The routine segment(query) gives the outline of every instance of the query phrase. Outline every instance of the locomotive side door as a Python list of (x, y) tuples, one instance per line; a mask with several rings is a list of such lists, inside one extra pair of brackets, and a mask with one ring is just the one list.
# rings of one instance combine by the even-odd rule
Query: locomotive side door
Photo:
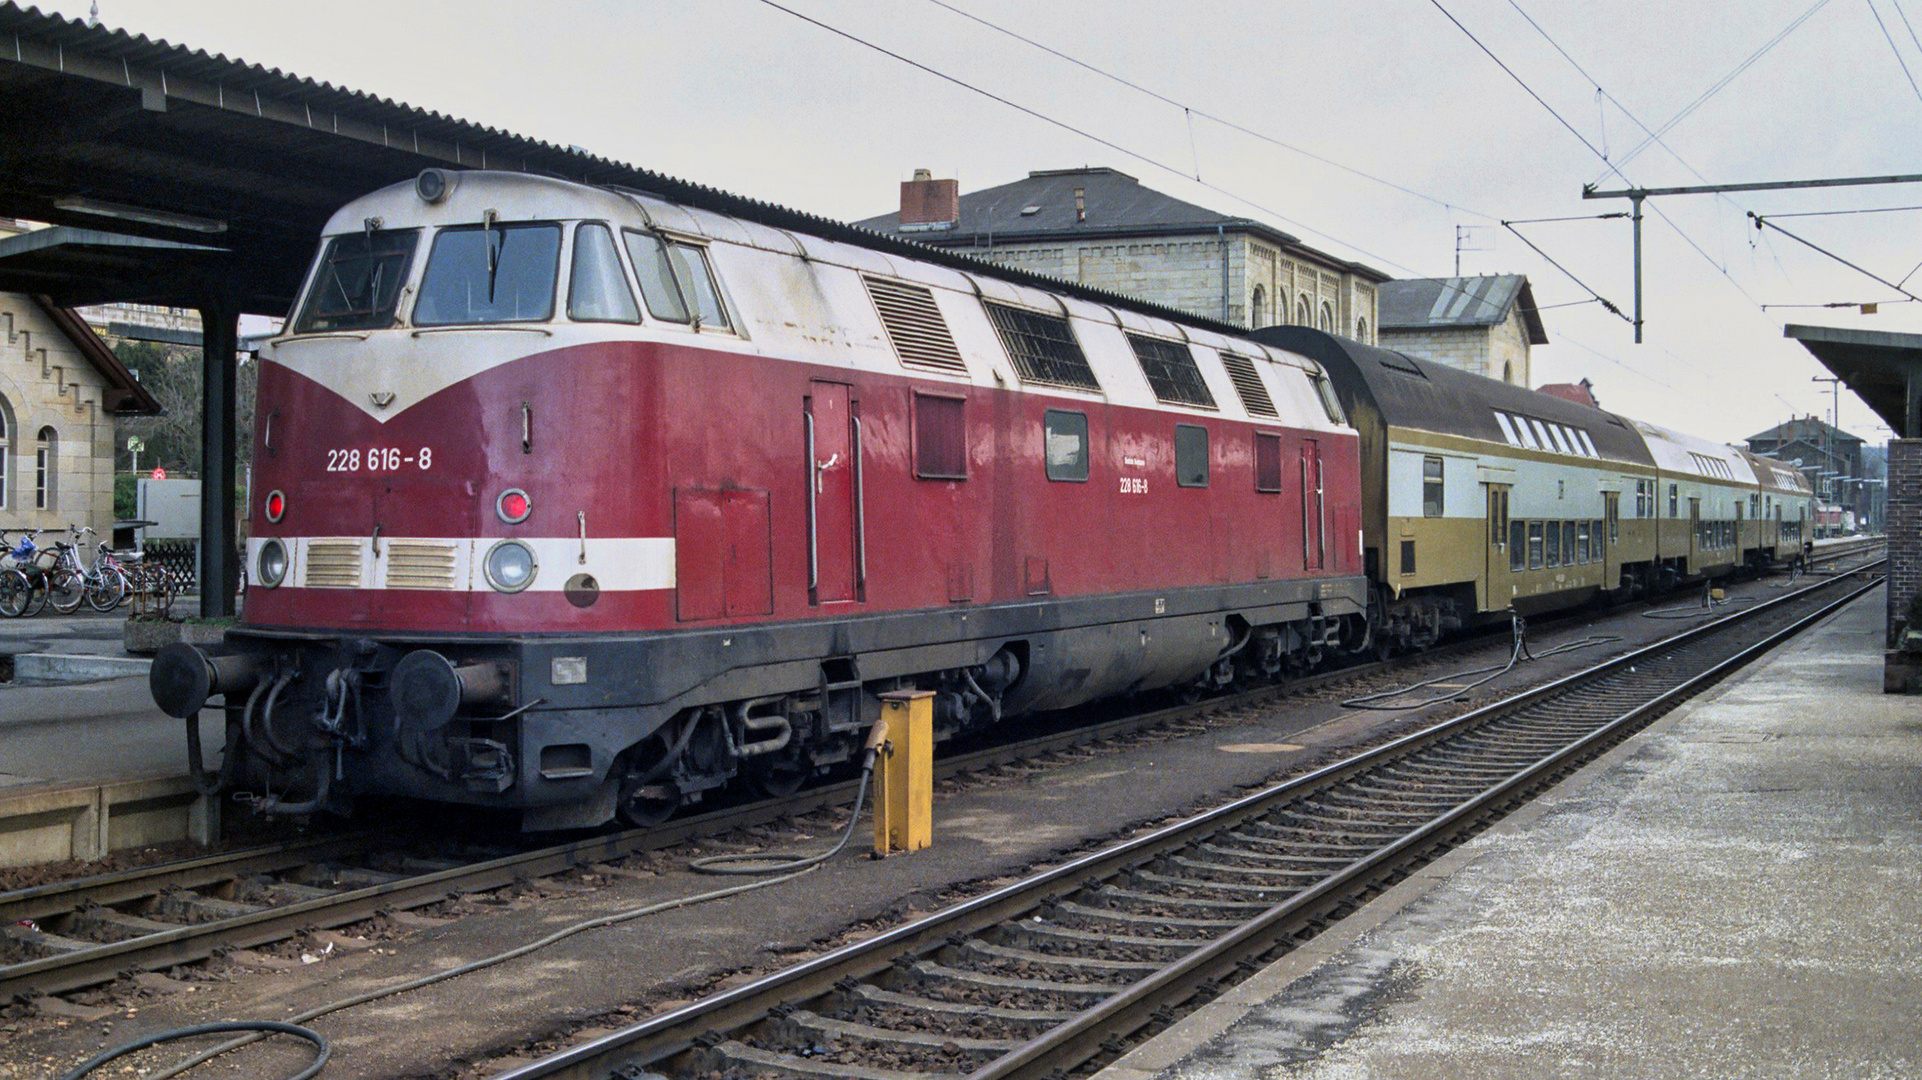
[(852, 415), (851, 388), (844, 384), (812, 381), (804, 410), (807, 458), (807, 502), (809, 533), (809, 602), (816, 604), (847, 602), (857, 599), (860, 513), (858, 419)]
[(1318, 440), (1303, 440), (1301, 462), (1302, 496), (1302, 527), (1305, 570), (1316, 570), (1325, 567), (1325, 511), (1324, 472)]

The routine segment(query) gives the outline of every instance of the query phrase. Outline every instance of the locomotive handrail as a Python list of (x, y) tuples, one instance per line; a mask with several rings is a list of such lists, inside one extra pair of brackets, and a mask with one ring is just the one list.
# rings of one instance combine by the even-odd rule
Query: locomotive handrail
[(812, 600), (818, 592), (819, 575), (818, 554), (818, 531), (816, 485), (819, 481), (820, 470), (816, 457), (816, 441), (814, 420), (811, 411), (804, 414), (806, 432), (806, 449), (809, 474), (806, 485), (808, 518), (809, 593)]
[(855, 509), (858, 581), (858, 589), (864, 594), (867, 576), (865, 529), (864, 461), (862, 450), (862, 424), (859, 416), (851, 417), (853, 431), (852, 465), (854, 474), (856, 503)]

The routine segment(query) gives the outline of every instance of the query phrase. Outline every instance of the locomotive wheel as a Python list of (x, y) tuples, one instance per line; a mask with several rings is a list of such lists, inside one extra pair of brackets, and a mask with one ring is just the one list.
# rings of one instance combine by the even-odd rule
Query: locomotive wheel
[(813, 771), (805, 760), (786, 759), (763, 766), (758, 766), (748, 773), (746, 778), (752, 790), (763, 798), (774, 799), (783, 799), (793, 796), (805, 783)]
[(617, 805), (617, 814), (624, 823), (637, 828), (654, 828), (666, 822), (680, 807), (682, 796), (678, 787), (672, 784), (652, 784), (624, 787)]

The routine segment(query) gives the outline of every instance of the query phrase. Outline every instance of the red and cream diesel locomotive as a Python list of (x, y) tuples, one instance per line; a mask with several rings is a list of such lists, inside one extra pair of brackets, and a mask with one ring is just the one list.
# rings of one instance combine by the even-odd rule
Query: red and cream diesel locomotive
[(1140, 303), (873, 238), (823, 221), (813, 233), (645, 194), (513, 173), (432, 171), (349, 204), (332, 218), (284, 335), (262, 349), (244, 618), (217, 650), (169, 647), (153, 667), (155, 701), (183, 718), (219, 697), (227, 718), (224, 763), (202, 785), (248, 788), (262, 810), (300, 814), (380, 794), (519, 810), (528, 829), (654, 821), (703, 792), (739, 780), (779, 792), (856, 753), (886, 690), (934, 690), (942, 735), (1125, 692), (1276, 677), (1368, 643), (1357, 436), (1318, 362)]

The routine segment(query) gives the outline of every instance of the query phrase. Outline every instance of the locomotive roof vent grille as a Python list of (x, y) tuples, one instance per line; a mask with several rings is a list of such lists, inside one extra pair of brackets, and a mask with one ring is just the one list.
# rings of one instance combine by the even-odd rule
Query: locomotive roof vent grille
[(992, 302), (983, 303), (1021, 379), (1026, 383), (1037, 383), (1100, 392), (1101, 388), (1065, 317)]
[(1128, 339), (1157, 399), (1164, 404), (1178, 404), (1210, 409), (1217, 408), (1216, 403), (1204, 380), (1190, 348), (1185, 343), (1128, 333)]
[(1278, 412), (1259, 375), (1252, 359), (1235, 353), (1223, 352), (1219, 356), (1247, 412), (1252, 416), (1279, 417)]
[(930, 289), (925, 286), (864, 275), (864, 281), (897, 356), (906, 365), (964, 374), (967, 370)]

